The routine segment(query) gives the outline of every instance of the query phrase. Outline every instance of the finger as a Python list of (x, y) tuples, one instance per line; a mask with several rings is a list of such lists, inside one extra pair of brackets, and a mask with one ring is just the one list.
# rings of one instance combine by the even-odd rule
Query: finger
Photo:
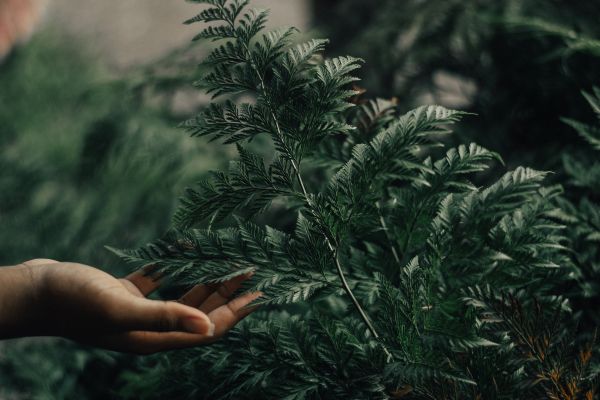
[(83, 338), (78, 341), (83, 343), (100, 347), (110, 350), (143, 355), (152, 354), (158, 352), (192, 347), (209, 343), (214, 339), (210, 336), (206, 335), (180, 332), (162, 332), (140, 331), (130, 331), (125, 333), (89, 338)]
[(208, 313), (225, 304), (227, 304), (235, 292), (240, 288), (243, 283), (253, 275), (253, 271), (249, 273), (235, 277), (230, 280), (219, 285), (216, 290), (201, 303), (197, 306), (202, 312)]
[[(240, 287), (243, 282), (251, 277), (255, 272), (250, 272), (248, 273), (231, 279), (231, 280), (221, 284), (210, 284), (196, 285), (179, 299), (181, 303), (192, 306), (197, 307), (201, 306), (213, 293), (218, 292), (221, 294), (217, 297), (225, 297), (230, 298), (232, 293)], [(218, 305), (207, 311), (210, 311), (215, 308), (224, 303)], [(203, 308), (202, 311), (207, 312)], [(225, 285), (225, 287), (221, 286)]]
[(132, 283), (136, 286), (143, 296), (147, 296), (159, 287), (161, 283), (161, 279), (163, 274), (159, 272), (154, 272), (156, 269), (156, 265), (147, 265), (128, 275), (124, 278)]
[(40, 258), (38, 259), (34, 259), (23, 262), (23, 265), (30, 266), (35, 266), (53, 264), (58, 263), (58, 261), (52, 259), (48, 259)]
[(162, 351), (192, 347), (212, 342), (221, 337), (242, 319), (253, 311), (257, 307), (245, 307), (263, 294), (259, 292), (244, 295), (213, 311), (210, 315), (215, 321), (216, 331), (205, 334), (197, 334), (182, 332), (167, 332), (133, 331), (123, 333), (92, 338), (87, 337), (80, 341), (112, 350), (140, 354), (150, 354)]
[(251, 292), (236, 298), (226, 304), (219, 307), (208, 314), (209, 318), (213, 321), (215, 328), (214, 337), (218, 339), (245, 317), (255, 310), (258, 307), (246, 307), (253, 301), (262, 296), (262, 292)]
[(200, 285), (196, 285), (182, 296), (178, 301), (183, 304), (193, 307), (197, 307), (203, 303), (209, 296), (217, 290), (220, 285), (218, 284), (204, 284)]
[(113, 322), (120, 328), (124, 330), (163, 331), (176, 331), (200, 334), (211, 334), (214, 330), (214, 325), (207, 315), (196, 308), (175, 302), (171, 301), (167, 302), (155, 300), (151, 300), (141, 297), (135, 297), (124, 303), (115, 304), (110, 312)]
[(137, 297), (141, 297), (143, 298), (146, 296), (139, 290), (140, 289), (136, 286), (130, 281), (124, 278), (120, 278), (119, 280), (123, 286), (127, 289), (128, 292)]

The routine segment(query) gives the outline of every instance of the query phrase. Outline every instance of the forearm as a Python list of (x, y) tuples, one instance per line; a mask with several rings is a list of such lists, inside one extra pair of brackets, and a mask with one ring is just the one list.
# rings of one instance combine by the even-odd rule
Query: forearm
[(0, 339), (34, 335), (39, 334), (37, 327), (42, 316), (41, 305), (40, 301), (43, 277), (42, 276), (42, 269), (21, 264), (21, 265), (6, 267), (0, 267)]

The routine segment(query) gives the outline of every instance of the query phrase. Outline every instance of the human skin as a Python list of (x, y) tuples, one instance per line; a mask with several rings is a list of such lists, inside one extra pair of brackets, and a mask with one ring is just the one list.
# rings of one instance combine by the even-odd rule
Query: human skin
[(251, 274), (242, 275), (220, 285), (198, 285), (192, 288), (177, 301), (150, 300), (145, 297), (160, 285), (160, 278), (147, 267), (120, 279), (90, 266), (44, 259), (34, 259), (12, 267), (0, 267), (0, 339), (30, 336), (60, 336), (86, 344), (107, 349), (138, 354), (149, 354), (161, 351), (207, 344), (219, 339), (254, 309), (248, 305), (260, 296), (260, 292), (246, 293), (232, 299), (233, 294)]
[(46, 0), (0, 0), (0, 60), (9, 53), (12, 47), (25, 41), (33, 31), (38, 21), (47, 2)]

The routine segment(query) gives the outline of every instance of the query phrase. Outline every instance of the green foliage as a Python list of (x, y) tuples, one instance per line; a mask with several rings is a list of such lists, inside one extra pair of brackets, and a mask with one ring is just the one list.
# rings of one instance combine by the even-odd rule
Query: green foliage
[[(488, 287), (483, 289), (470, 290), (467, 299), (472, 300), (472, 305), (485, 313), (488, 323), (492, 325), (501, 347), (499, 355), (512, 358), (510, 362), (513, 366), (512, 376), (506, 374), (500, 379), (505, 379), (518, 390), (540, 398), (561, 399), (583, 399), (594, 398), (597, 386), (597, 365), (593, 363), (595, 340), (595, 334), (584, 343), (578, 342), (576, 338), (564, 330), (564, 326), (569, 323), (567, 302), (560, 298), (550, 299), (548, 305), (553, 305), (551, 313), (535, 299), (531, 299), (528, 293), (520, 291), (513, 294), (498, 296)], [(484, 398), (495, 396), (488, 388), (484, 388)]]
[(318, 29), (333, 40), (329, 53), (335, 55), (350, 52), (370, 61), (361, 72), (365, 87), (372, 96), (394, 97), (401, 106), (407, 108), (430, 102), (474, 112), (481, 117), (466, 120), (458, 134), (464, 140), (475, 141), (504, 155), (509, 165), (527, 164), (542, 169), (558, 170), (562, 166), (556, 155), (572, 144), (569, 128), (556, 122), (559, 115), (582, 120), (585, 116), (584, 105), (578, 93), (581, 88), (588, 88), (600, 81), (599, 45), (600, 31), (597, 21), (600, 15), (600, 3), (534, 0), (481, 1), (477, 0), (379, 0), (376, 5), (360, 0), (313, 0)]
[(557, 38), (564, 41), (559, 51), (551, 56), (558, 56), (567, 58), (576, 52), (587, 53), (596, 56), (600, 56), (600, 41), (585, 35), (575, 30), (548, 21), (540, 18), (532, 17), (508, 17), (503, 20), (506, 26), (516, 31), (527, 32), (537, 36), (545, 36)]
[[(565, 245), (568, 241), (556, 204), (563, 189), (544, 185), (545, 172), (519, 167), (490, 182), (479, 177), (501, 156), (473, 143), (443, 150), (452, 126), (467, 114), (440, 106), (423, 106), (402, 114), (394, 104), (381, 100), (365, 102), (350, 87), (361, 61), (347, 56), (324, 60), (320, 56), (326, 42), (318, 40), (292, 44), (293, 29), (264, 33), (267, 12), (246, 9), (247, 1), (207, 0), (208, 7), (187, 22), (210, 22), (196, 37), (218, 42), (205, 63), (212, 68), (197, 84), (223, 103), (214, 103), (184, 125), (193, 134), (236, 144), (239, 157), (226, 172), (215, 172), (211, 179), (186, 192), (174, 217), (174, 228), (164, 238), (137, 250), (113, 250), (134, 265), (155, 264), (179, 287), (220, 281), (254, 270), (255, 276), (242, 290), (261, 290), (261, 309), (229, 337), (206, 348), (178, 352), (150, 362), (148, 369), (153, 386), (134, 378), (125, 390), (131, 397), (233, 399), (270, 398), (274, 399), (501, 398), (581, 398), (593, 395), (596, 370), (593, 351), (586, 345), (580, 357), (564, 357), (558, 347), (578, 348), (567, 339), (569, 303), (560, 293), (562, 287), (573, 283), (574, 268)], [(249, 151), (247, 143), (260, 136), (268, 136), (276, 151), (267, 159)], [(265, 223), (282, 208), (292, 222)], [(237, 101), (229, 96), (243, 94)]]
[(10, 340), (2, 343), (0, 349), (0, 395), (4, 398), (10, 399), (17, 398), (33, 398), (43, 400), (61, 399), (65, 398), (98, 399), (114, 395), (113, 390), (107, 387), (105, 382), (114, 381), (124, 371), (133, 366), (132, 360), (117, 356), (104, 351), (85, 349), (73, 342), (59, 341), (48, 338)]
[[(0, 65), (0, 225), (0, 265), (9, 265), (40, 257), (86, 263), (118, 275), (126, 273), (126, 267), (102, 248), (107, 244), (133, 244), (150, 240), (163, 233), (169, 225), (168, 213), (177, 205), (171, 193), (192, 182), (191, 177), (219, 164), (217, 149), (199, 148), (176, 131), (160, 110), (151, 107), (133, 90), (130, 76), (118, 77), (110, 75), (69, 42), (44, 31)], [(131, 357), (109, 355), (57, 340), (33, 340), (26, 343), (8, 342), (0, 344), (0, 385), (3, 398), (107, 398), (113, 389), (103, 382), (115, 380), (120, 371), (128, 368)], [(166, 190), (162, 193), (155, 193), (158, 185)], [(170, 148), (169, 155), (164, 152), (165, 146)]]
[(600, 199), (600, 180), (599, 141), (600, 124), (598, 120), (600, 116), (600, 91), (597, 87), (592, 93), (582, 92), (585, 98), (594, 112), (596, 117), (594, 124), (588, 124), (565, 118), (564, 122), (573, 127), (587, 146), (576, 152), (563, 154), (562, 158), (568, 187), (571, 189), (569, 197), (560, 201), (561, 211), (559, 215), (569, 227), (567, 232), (573, 252), (578, 274), (577, 278), (578, 286), (572, 290), (578, 306), (583, 313), (581, 324), (590, 329), (597, 326), (600, 322), (600, 315), (591, 304), (595, 304), (600, 297), (599, 277), (600, 267)]
[[(175, 206), (171, 195), (153, 193), (157, 184), (174, 190), (190, 182), (191, 175), (218, 165), (216, 153), (212, 159), (208, 149), (195, 150), (189, 140), (178, 137), (159, 111), (146, 106), (136, 93), (131, 93), (129, 82), (109, 75), (74, 49), (75, 44), (58, 44), (59, 39), (49, 35), (47, 39), (37, 38), (2, 65), (0, 100), (0, 141), (2, 145), (0, 152), (0, 218), (3, 228), (0, 232), (0, 252), (4, 264), (16, 263), (43, 255), (49, 258), (74, 260), (116, 269), (115, 260), (97, 249), (107, 244), (132, 243), (149, 240), (164, 231), (168, 225), (168, 216), (154, 216), (158, 208), (168, 212)], [(196, 164), (185, 162), (197, 154), (206, 155), (206, 162)], [(161, 151), (166, 145), (174, 149), (170, 156)], [(169, 128), (172, 135), (164, 134)]]

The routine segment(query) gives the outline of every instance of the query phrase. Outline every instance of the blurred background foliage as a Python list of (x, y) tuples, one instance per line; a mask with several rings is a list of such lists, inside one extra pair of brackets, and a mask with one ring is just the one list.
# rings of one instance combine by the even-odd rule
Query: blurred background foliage
[(168, 226), (170, 212), (176, 199), (175, 193), (202, 173), (218, 165), (220, 158), (219, 149), (199, 146), (175, 129), (177, 118), (171, 116), (170, 110), (152, 107), (144, 95), (145, 89), (136, 84), (135, 74), (117, 78), (111, 77), (89, 61), (70, 44), (45, 36), (40, 36), (12, 56), (2, 67), (0, 78), (1, 169), (0, 215), (3, 228), (0, 234), (0, 249), (4, 263), (13, 263), (43, 255), (48, 258), (69, 259), (114, 268), (114, 258), (102, 249), (104, 245), (126, 243), (130, 245), (148, 240)]
[(600, 2), (573, 2), (565, 0), (428, 0), (381, 0), (374, 3), (360, 0), (315, 0), (314, 5), (316, 22), (325, 37), (331, 38), (330, 55), (351, 54), (364, 58), (367, 62), (362, 70), (362, 85), (370, 96), (393, 97), (406, 109), (425, 103), (434, 103), (478, 113), (478, 118), (469, 119), (464, 127), (466, 137), (501, 153), (509, 165), (526, 164), (541, 168), (556, 169), (560, 162), (556, 154), (575, 142), (567, 127), (558, 122), (558, 116), (588, 117), (585, 102), (578, 92), (600, 82), (600, 70), (597, 57), (600, 53), (600, 42), (592, 38), (600, 38)]
[[(103, 247), (109, 244), (135, 246), (160, 236), (168, 227), (172, 210), (181, 191), (209, 170), (218, 167), (224, 158), (222, 147), (200, 146), (178, 130), (175, 121), (182, 117), (169, 106), (170, 88), (176, 84), (167, 73), (159, 73), (156, 67), (136, 69), (121, 76), (114, 76), (79, 50), (77, 45), (49, 32), (37, 37), (14, 53), (0, 68), (0, 242), (0, 251), (3, 266), (38, 257), (68, 260), (99, 266), (117, 275), (124, 275), (126, 269)], [(130, 359), (96, 351), (90, 352), (65, 341), (5, 341), (0, 349), (0, 389), (25, 394), (26, 398), (104, 398), (112, 388), (106, 385)]]
[[(196, 68), (198, 52), (184, 41), (157, 60), (115, 69), (91, 50), (84, 40), (69, 39), (48, 29), (40, 31), (30, 42), (14, 51), (0, 66), (0, 264), (6, 265), (37, 257), (71, 260), (103, 267), (111, 273), (124, 274), (124, 268), (102, 246), (134, 247), (160, 236), (168, 227), (172, 210), (181, 189), (224, 161), (224, 147), (190, 139), (175, 126), (198, 109), (204, 101), (188, 85), (201, 71)], [(298, 25), (298, 19), (306, 17), (314, 27), (312, 35), (331, 38), (327, 56), (351, 54), (366, 59), (360, 86), (367, 89), (366, 97), (392, 98), (405, 110), (429, 102), (477, 113), (479, 117), (466, 119), (460, 127), (466, 137), (502, 154), (510, 167), (521, 164), (556, 171), (553, 180), (566, 186), (560, 217), (568, 227), (579, 275), (578, 284), (565, 289), (574, 301), (577, 321), (585, 327), (598, 326), (598, 272), (600, 268), (600, 171), (598, 154), (561, 117), (593, 125), (595, 117), (581, 91), (592, 92), (593, 85), (600, 85), (600, 3), (559, 0), (427, 0), (328, 0), (296, 1), (313, 15), (280, 16), (278, 24)], [(87, 349), (63, 340), (31, 339), (0, 342), (0, 398), (52, 398), (103, 399), (115, 397), (124, 382), (161, 379), (152, 375), (151, 361), (142, 369), (134, 357)], [(131, 392), (122, 394), (135, 399), (138, 394)]]

